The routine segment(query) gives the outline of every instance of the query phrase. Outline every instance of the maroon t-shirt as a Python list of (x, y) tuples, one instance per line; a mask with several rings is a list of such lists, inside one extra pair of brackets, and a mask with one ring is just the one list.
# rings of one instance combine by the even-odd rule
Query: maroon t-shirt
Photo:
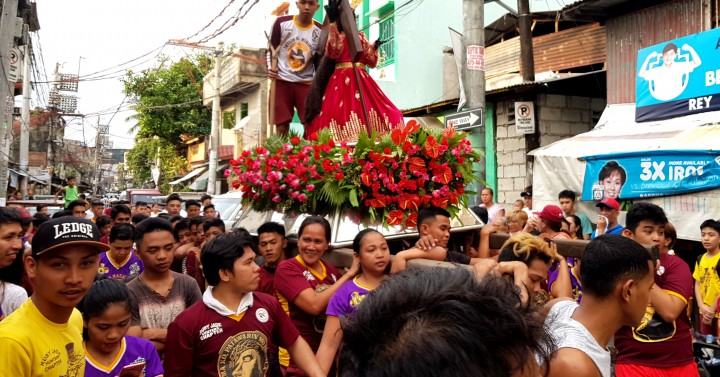
[[(615, 334), (615, 346), (618, 352), (616, 360), (617, 364), (632, 364), (655, 368), (664, 368), (682, 366), (694, 362), (691, 329), (690, 321), (684, 310), (674, 323), (665, 323), (650, 304), (641, 324), (637, 328), (623, 327)], [(660, 266), (654, 276), (655, 284), (670, 294), (680, 298), (687, 303), (689, 298), (693, 295), (694, 284), (689, 267), (681, 258), (673, 255), (660, 254)]]
[(239, 317), (233, 316), (222, 316), (202, 302), (198, 302), (183, 312), (169, 325), (166, 341), (164, 367), (164, 377), (186, 376), (199, 377), (222, 377), (239, 375), (246, 376), (266, 376), (268, 368), (267, 349), (270, 342), (289, 348), (300, 335), (276, 299), (263, 293), (253, 292), (253, 305)]
[(261, 266), (259, 272), (260, 278), (260, 282), (258, 287), (256, 291), (265, 293), (276, 297), (276, 290), (274, 280), (276, 268), (269, 268), (266, 266)]
[[(281, 262), (278, 267), (275, 274), (275, 282), (278, 298), (283, 307), (289, 315), (293, 323), (315, 353), (318, 349), (324, 328), (326, 316), (324, 308), (321, 315), (312, 315), (305, 312), (294, 304), (293, 302), (301, 292), (309, 288), (319, 293), (324, 291), (335, 283), (340, 276), (336, 268), (321, 261), (322, 271), (317, 272), (310, 269), (305, 265), (300, 256)], [(288, 365), (288, 355), (281, 349), (280, 356), (281, 365)], [(290, 365), (290, 369), (294, 370), (295, 365)]]

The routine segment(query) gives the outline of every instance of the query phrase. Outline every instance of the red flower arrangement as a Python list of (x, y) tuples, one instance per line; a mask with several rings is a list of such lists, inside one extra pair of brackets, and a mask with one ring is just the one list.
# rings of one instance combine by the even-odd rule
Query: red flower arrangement
[(324, 215), (340, 210), (359, 222), (371, 224), (381, 223), (386, 226), (417, 227), (417, 213), (421, 208), (431, 205), (446, 209), (455, 217), (461, 205), (467, 206), (469, 193), (463, 188), (474, 179), (472, 165), (480, 157), (472, 148), (464, 133), (458, 133), (452, 128), (441, 130), (422, 128), (416, 121), (410, 121), (404, 128), (396, 129), (389, 135), (376, 142), (365, 133), (361, 134), (356, 145), (351, 147), (344, 143), (338, 145), (332, 140), (329, 132), (323, 131), (305, 140), (295, 136), (290, 139), (272, 138), (265, 146), (243, 151), (239, 159), (231, 161), (226, 176), (232, 176), (232, 185), (243, 192), (243, 204), (249, 204), (257, 211), (271, 210)]

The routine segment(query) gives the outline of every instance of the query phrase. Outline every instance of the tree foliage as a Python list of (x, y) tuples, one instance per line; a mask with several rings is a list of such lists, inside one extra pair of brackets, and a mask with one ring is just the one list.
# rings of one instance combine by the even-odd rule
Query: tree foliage
[(196, 55), (173, 62), (167, 57), (161, 57), (155, 67), (141, 72), (131, 72), (123, 79), (124, 91), (136, 114), (126, 120), (135, 123), (131, 130), (136, 132), (135, 145), (128, 154), (127, 168), (133, 175), (135, 183), (140, 185), (151, 179), (151, 168), (159, 154), (161, 165), (161, 185), (187, 170), (187, 162), (184, 158), (186, 151), (186, 146), (183, 141), (210, 133), (211, 111), (202, 104), (202, 85), (203, 77), (212, 67), (212, 57), (205, 55)]
[(127, 154), (126, 161), (126, 166), (129, 171), (133, 172), (133, 180), (136, 187), (142, 187), (143, 183), (152, 180), (151, 166), (155, 166), (159, 160), (160, 178), (160, 188), (164, 191), (169, 190), (168, 182), (172, 181), (176, 175), (182, 175), (187, 173), (188, 169), (188, 164), (183, 155), (177, 155), (175, 146), (166, 140), (159, 138), (151, 138), (140, 140), (136, 139), (136, 144)]

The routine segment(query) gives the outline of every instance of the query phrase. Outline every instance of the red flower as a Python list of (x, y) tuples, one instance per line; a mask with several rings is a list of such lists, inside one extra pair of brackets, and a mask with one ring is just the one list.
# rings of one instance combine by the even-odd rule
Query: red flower
[(317, 141), (318, 139), (318, 134), (315, 132), (313, 133), (308, 136), (308, 140), (313, 141)]
[(449, 167), (445, 166), (440, 166), (433, 169), (433, 175), (437, 178), (437, 182), (444, 184), (448, 184), (453, 178), (453, 174), (451, 169)]
[(344, 177), (344, 173), (342, 172), (340, 172), (335, 174), (335, 177), (337, 181), (341, 181)]
[(417, 132), (421, 128), (420, 124), (416, 121), (412, 120), (407, 123), (405, 128), (404, 129), (404, 130), (408, 135)]
[(446, 137), (447, 138), (451, 138), (455, 137), (457, 133), (453, 125), (452, 127), (447, 128), (442, 132), (442, 136)]
[(436, 140), (433, 136), (428, 136), (428, 137), (425, 143), (425, 153), (429, 158), (433, 158), (434, 159), (438, 157), (439, 153), (439, 146)]
[(392, 130), (391, 134), (391, 138), (396, 145), (400, 145), (404, 143), (408, 137), (408, 133), (403, 129), (401, 129), (397, 128)]
[(360, 176), (362, 183), (365, 186), (371, 186), (372, 182), (370, 175), (366, 173), (361, 173)]
[(409, 215), (405, 221), (405, 227), (409, 228), (413, 228), (417, 227), (418, 213), (414, 212)]
[(386, 216), (386, 221), (388, 225), (398, 225), (402, 224), (404, 217), (404, 211), (397, 209), (399, 210), (394, 210), (389, 212), (387, 218)]
[(384, 154), (388, 155), (391, 154), (391, 150), (390, 148), (386, 148), (383, 150)]
[(295, 136), (289, 141), (294, 145), (298, 145), (301, 141), (301, 140), (299, 136)]

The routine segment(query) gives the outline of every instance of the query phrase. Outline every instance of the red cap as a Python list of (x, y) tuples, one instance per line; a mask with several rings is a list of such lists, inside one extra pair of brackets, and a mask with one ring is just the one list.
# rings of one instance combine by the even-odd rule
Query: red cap
[(31, 222), (33, 219), (32, 215), (28, 212), (26, 208), (22, 207), (17, 207), (15, 208), (16, 212), (20, 215), (23, 225), (24, 224)]
[(618, 202), (614, 199), (612, 198), (606, 198), (599, 202), (596, 206), (596, 207), (607, 206), (605, 207), (611, 208), (615, 210), (619, 210), (620, 207)]
[(551, 222), (560, 223), (564, 217), (564, 214), (560, 207), (553, 205), (546, 205), (541, 212), (532, 212), (540, 217)]

